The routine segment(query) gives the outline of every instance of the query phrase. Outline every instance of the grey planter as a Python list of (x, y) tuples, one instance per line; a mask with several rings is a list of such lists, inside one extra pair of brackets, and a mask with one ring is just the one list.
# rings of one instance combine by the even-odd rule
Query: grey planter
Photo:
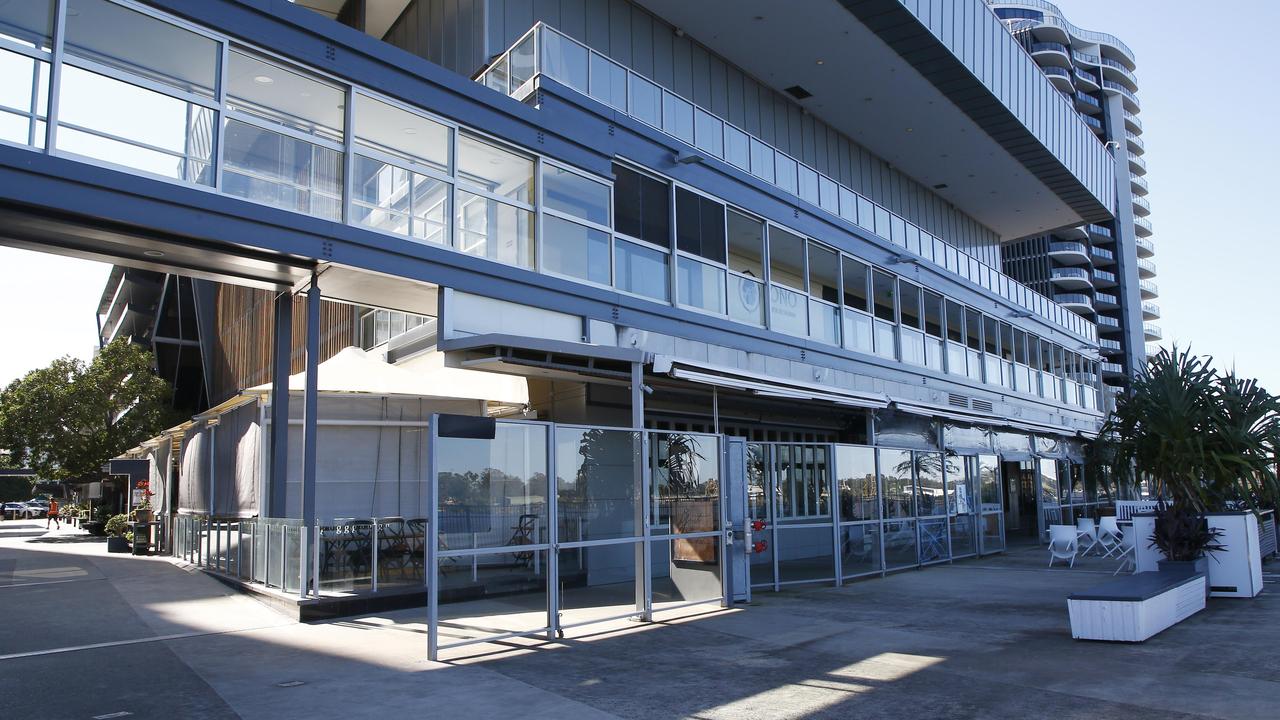
[(108, 552), (113, 553), (131, 553), (132, 547), (128, 540), (122, 536), (112, 536), (108, 538), (107, 547)]
[(1205, 574), (1205, 594), (1207, 599), (1210, 593), (1208, 580), (1209, 570), (1209, 557), (1202, 556), (1193, 561), (1183, 561), (1159, 560), (1157, 564), (1160, 572), (1169, 572), (1189, 575), (1200, 573)]

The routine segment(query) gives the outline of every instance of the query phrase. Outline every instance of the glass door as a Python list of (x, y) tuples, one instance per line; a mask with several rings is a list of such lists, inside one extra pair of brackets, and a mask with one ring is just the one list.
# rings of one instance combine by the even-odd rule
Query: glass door
[(752, 528), (751, 580), (754, 587), (779, 587), (785, 584), (835, 580), (834, 525), (831, 480), (831, 446), (822, 444), (774, 443), (750, 443), (747, 452), (748, 513)]
[(994, 455), (980, 455), (972, 458), (967, 458), (970, 476), (976, 480), (980, 518), (979, 551), (983, 554), (1001, 551), (1006, 547), (999, 458)]

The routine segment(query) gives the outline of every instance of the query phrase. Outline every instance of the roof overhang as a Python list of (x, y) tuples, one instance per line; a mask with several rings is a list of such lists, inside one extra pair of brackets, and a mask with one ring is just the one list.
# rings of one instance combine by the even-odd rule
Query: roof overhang
[[(641, 4), (779, 92), (797, 84), (813, 95), (798, 104), (927, 187), (1004, 238), (1012, 239), (1093, 219), (1109, 219), (1110, 211), (1021, 123), (989, 89), (898, 0), (797, 0), (782, 4), (765, 0), (636, 0)], [(783, 118), (760, 132), (766, 141), (776, 132), (800, 136)], [(879, 168), (862, 167), (863, 183), (874, 184)], [(692, 99), (714, 109), (715, 101), (697, 97), (696, 88)]]

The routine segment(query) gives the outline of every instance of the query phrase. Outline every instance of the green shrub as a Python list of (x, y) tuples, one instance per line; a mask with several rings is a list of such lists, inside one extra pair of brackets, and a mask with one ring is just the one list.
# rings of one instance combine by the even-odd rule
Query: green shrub
[(123, 536), (128, 528), (128, 519), (126, 515), (122, 514), (115, 514), (106, 522), (105, 531), (110, 536)]

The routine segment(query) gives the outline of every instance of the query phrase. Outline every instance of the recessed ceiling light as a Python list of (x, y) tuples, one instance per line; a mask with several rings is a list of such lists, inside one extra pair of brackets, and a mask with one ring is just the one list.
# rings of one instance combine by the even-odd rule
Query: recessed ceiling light
[(407, 127), (402, 129), (402, 133), (409, 135), (413, 135), (417, 132), (415, 128)]
[(817, 65), (822, 65), (824, 64), (824, 60), (820, 59), (819, 58), (816, 62)]
[(157, 250), (145, 250), (143, 254), (146, 256), (155, 258), (164, 257), (164, 252)]
[(263, 75), (258, 75), (253, 78), (254, 82), (265, 85), (274, 83), (274, 79), (269, 76)]
[(913, 128), (907, 127), (909, 128), (905, 128), (905, 131), (909, 133), (912, 132), (913, 132)]

